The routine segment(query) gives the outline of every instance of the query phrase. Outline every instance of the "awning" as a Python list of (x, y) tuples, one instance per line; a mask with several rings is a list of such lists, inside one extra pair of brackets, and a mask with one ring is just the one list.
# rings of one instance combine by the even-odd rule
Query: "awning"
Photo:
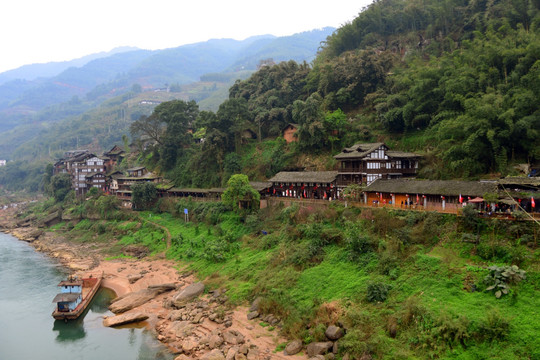
[(515, 200), (511, 198), (505, 198), (498, 201), (499, 202), (508, 205), (518, 205), (518, 202)]
[(466, 201), (469, 203), (480, 203), (484, 202), (484, 199), (480, 197), (477, 197), (473, 199)]

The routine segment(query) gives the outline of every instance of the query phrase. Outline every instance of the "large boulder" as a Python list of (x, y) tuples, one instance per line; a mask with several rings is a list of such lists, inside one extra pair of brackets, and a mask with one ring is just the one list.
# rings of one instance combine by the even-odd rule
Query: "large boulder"
[(313, 357), (316, 355), (323, 355), (327, 353), (332, 348), (333, 344), (330, 340), (329, 342), (315, 342), (308, 344), (306, 350), (309, 357)]
[(181, 354), (178, 356), (173, 360), (192, 360), (191, 358), (183, 354)]
[(215, 349), (220, 347), (223, 343), (223, 338), (217, 334), (214, 334), (210, 336), (208, 341), (208, 345), (210, 349)]
[(343, 329), (334, 325), (331, 325), (326, 329), (325, 334), (329, 340), (337, 340), (343, 337), (344, 333)]
[(257, 297), (252, 303), (249, 309), (250, 312), (255, 311), (260, 311), (260, 302), (262, 301), (262, 297)]
[(107, 327), (113, 327), (122, 325), (130, 323), (143, 321), (149, 318), (147, 314), (141, 313), (128, 313), (126, 314), (118, 315), (110, 317), (104, 319), (103, 325)]
[(285, 355), (294, 355), (298, 353), (302, 350), (303, 346), (303, 345), (302, 341), (297, 339), (292, 341), (287, 344), (284, 351)]
[(195, 329), (194, 325), (191, 322), (187, 321), (177, 321), (172, 323), (169, 327), (169, 332), (173, 333), (176, 337), (181, 338), (185, 338), (192, 335)]
[(250, 320), (257, 318), (260, 315), (258, 311), (252, 311), (247, 314), (247, 319)]
[(165, 284), (161, 286), (155, 286), (135, 292), (130, 293), (114, 301), (109, 307), (112, 312), (116, 314), (125, 312), (141, 305), (153, 299), (158, 295), (164, 292), (172, 290), (170, 284)]
[(244, 335), (235, 330), (228, 330), (223, 333), (223, 335), (224, 341), (232, 345), (244, 344), (245, 340)]
[(182, 341), (181, 346), (182, 350), (186, 353), (190, 353), (195, 349), (197, 348), (198, 344), (198, 343), (195, 338), (191, 337), (188, 337)]
[(215, 349), (205, 354), (201, 357), (201, 360), (225, 360), (225, 356), (223, 355), (222, 351), (218, 349)]
[(206, 286), (201, 282), (197, 282), (199, 283), (194, 283), (189, 285), (177, 293), (173, 296), (172, 301), (173, 305), (177, 307), (181, 307), (183, 305), (187, 302), (195, 298), (204, 292)]

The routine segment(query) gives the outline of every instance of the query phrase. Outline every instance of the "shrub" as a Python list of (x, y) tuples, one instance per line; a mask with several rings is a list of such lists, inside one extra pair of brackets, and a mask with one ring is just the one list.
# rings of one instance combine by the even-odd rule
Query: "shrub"
[(497, 340), (497, 341), (506, 339), (509, 334), (510, 330), (510, 322), (499, 313), (495, 308), (488, 311), (486, 319), (480, 324), (479, 328), (477, 333), (480, 340), (487, 341), (491, 342)]
[(500, 298), (501, 296), (509, 293), (510, 289), (509, 284), (515, 284), (525, 279), (525, 271), (520, 269), (515, 265), (511, 266), (491, 266), (488, 268), (490, 272), (484, 279), (484, 283), (487, 285), (485, 291), (493, 291), (496, 298)]
[(373, 251), (374, 243), (370, 236), (366, 235), (362, 230), (357, 224), (349, 224), (348, 222), (347, 227), (348, 228), (345, 240), (346, 244), (346, 248), (349, 254), (350, 261), (358, 260), (363, 254)]
[(368, 284), (367, 291), (367, 297), (366, 297), (369, 302), (383, 302), (387, 299), (388, 293), (391, 288), (391, 286), (386, 284), (380, 283), (370, 283), (372, 284)]

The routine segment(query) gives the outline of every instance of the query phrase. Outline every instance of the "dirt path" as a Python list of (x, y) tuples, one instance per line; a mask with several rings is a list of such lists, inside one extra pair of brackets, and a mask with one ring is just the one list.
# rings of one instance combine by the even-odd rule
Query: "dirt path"
[(144, 222), (147, 222), (163, 230), (164, 230), (165, 233), (167, 237), (166, 241), (167, 243), (167, 248), (168, 250), (171, 246), (171, 239), (172, 237), (170, 232), (168, 228), (151, 220), (144, 218), (140, 215), (139, 214), (139, 219)]

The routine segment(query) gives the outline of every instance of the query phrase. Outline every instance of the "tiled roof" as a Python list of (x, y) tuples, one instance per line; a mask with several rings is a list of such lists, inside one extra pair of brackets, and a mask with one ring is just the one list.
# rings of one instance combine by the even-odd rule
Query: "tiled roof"
[(276, 174), (273, 178), (269, 179), (270, 182), (294, 182), (303, 183), (307, 182), (318, 183), (330, 183), (336, 180), (338, 173), (337, 171), (304, 171), (300, 172), (280, 172)]
[(478, 196), (482, 197), (486, 193), (497, 193), (497, 182), (470, 181), (444, 180), (426, 180), (404, 179), (378, 179), (364, 189), (368, 192), (379, 192), (405, 194), (443, 195), (452, 196)]

